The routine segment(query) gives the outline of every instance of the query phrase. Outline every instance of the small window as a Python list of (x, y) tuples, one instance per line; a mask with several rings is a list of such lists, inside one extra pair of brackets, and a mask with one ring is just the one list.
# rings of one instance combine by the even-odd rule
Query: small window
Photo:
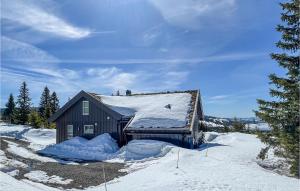
[(94, 134), (94, 125), (84, 125), (84, 134)]
[(69, 139), (73, 137), (73, 125), (67, 125), (67, 139)]
[(89, 115), (89, 101), (83, 101), (82, 104), (83, 108), (82, 112), (83, 110), (83, 115)]

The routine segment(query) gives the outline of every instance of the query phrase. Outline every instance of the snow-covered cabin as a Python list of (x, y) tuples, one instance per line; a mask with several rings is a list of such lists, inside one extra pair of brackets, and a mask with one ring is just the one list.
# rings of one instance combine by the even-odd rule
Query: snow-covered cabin
[(109, 133), (113, 138), (117, 140), (120, 145), (125, 144), (130, 140), (135, 139), (148, 139), (161, 140), (185, 147), (192, 147), (199, 144), (199, 136), (201, 129), (199, 121), (204, 119), (200, 93), (199, 90), (191, 90), (187, 91), (168, 92), (158, 93), (134, 94), (127, 96), (110, 96), (82, 91), (65, 104), (62, 108), (49, 119), (50, 122), (55, 122), (57, 130), (57, 143), (61, 142), (76, 136), (80, 136), (88, 138), (92, 138), (103, 133)]

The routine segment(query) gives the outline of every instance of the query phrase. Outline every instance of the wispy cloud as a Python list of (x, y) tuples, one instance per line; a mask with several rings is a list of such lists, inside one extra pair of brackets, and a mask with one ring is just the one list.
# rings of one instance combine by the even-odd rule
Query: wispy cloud
[(235, 8), (235, 0), (203, 0), (199, 1), (189, 0), (180, 0), (175, 2), (172, 0), (163, 0), (165, 1), (157, 0), (149, 0), (160, 12), (163, 18), (169, 23), (176, 26), (192, 29), (198, 29), (206, 27), (211, 23), (215, 24), (218, 23), (218, 25), (223, 24), (231, 15)]
[(1, 11), (2, 11), (1, 15), (1, 19), (6, 19), (31, 28), (37, 31), (48, 33), (66, 38), (77, 39), (89, 36), (92, 32), (88, 29), (77, 27), (69, 23), (63, 19), (55, 15), (47, 9), (41, 6), (42, 1), (34, 1), (12, 0), (6, 0), (2, 2)]
[[(9, 38), (5, 36), (1, 36), (1, 57), (3, 62), (8, 61), (19, 61), (23, 63), (23, 64), (27, 64), (34, 65), (38, 63), (57, 63), (58, 59), (47, 52), (36, 47), (36, 46), (16, 40)], [(27, 59), (34, 60), (34, 62), (26, 62)]]
[[(245, 60), (251, 58), (264, 57), (269, 55), (265, 53), (257, 53), (253, 52), (255, 53), (233, 53), (222, 55), (216, 55), (208, 56), (197, 58), (162, 58), (140, 59), (87, 59), (62, 59), (61, 58), (60, 63), (71, 64), (103, 64), (105, 65), (110, 64), (114, 65), (123, 64), (190, 64), (205, 63), (216, 62), (223, 61), (221, 62), (232, 61)], [(51, 60), (40, 60), (36, 58), (31, 58), (23, 59), (19, 60), (19, 58), (4, 58), (5, 61), (14, 61), (31, 62), (35, 62), (46, 61), (50, 63), (55, 61)]]

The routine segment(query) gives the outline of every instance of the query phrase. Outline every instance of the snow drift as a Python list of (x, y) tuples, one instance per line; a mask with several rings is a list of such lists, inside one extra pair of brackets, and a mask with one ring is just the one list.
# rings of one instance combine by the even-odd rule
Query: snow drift
[(75, 137), (71, 139), (55, 145), (51, 145), (42, 150), (38, 151), (38, 153), (45, 155), (58, 157), (64, 159), (69, 159), (81, 161), (81, 160), (92, 161), (99, 161), (106, 160), (110, 159), (116, 155), (113, 154), (120, 150), (115, 140), (107, 133), (105, 133), (94, 138), (90, 140), (80, 137)]
[(118, 153), (117, 157), (126, 161), (131, 160), (142, 160), (148, 158), (152, 158), (161, 157), (165, 155), (169, 152), (172, 147), (172, 145), (168, 143), (160, 141), (150, 140), (133, 140), (128, 143), (128, 144), (121, 148), (119, 152)]
[(152, 158), (164, 156), (171, 148), (170, 144), (165, 142), (152, 140), (135, 140), (131, 141), (120, 149), (119, 148), (115, 140), (107, 133), (105, 133), (94, 138), (90, 140), (80, 137), (75, 137), (71, 139), (55, 145), (51, 145), (42, 150), (38, 151), (38, 153), (49, 156), (53, 156), (58, 158), (79, 161), (94, 161), (113, 160), (120, 161), (137, 160), (141, 160), (147, 158)]

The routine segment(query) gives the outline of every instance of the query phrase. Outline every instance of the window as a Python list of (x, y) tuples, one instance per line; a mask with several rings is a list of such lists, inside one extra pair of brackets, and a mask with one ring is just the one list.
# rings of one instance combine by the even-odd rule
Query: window
[(67, 125), (67, 139), (69, 139), (73, 137), (73, 125)]
[(94, 134), (94, 125), (84, 125), (84, 134)]
[(83, 110), (83, 115), (89, 115), (89, 101), (83, 101), (82, 104), (83, 108), (82, 112)]

